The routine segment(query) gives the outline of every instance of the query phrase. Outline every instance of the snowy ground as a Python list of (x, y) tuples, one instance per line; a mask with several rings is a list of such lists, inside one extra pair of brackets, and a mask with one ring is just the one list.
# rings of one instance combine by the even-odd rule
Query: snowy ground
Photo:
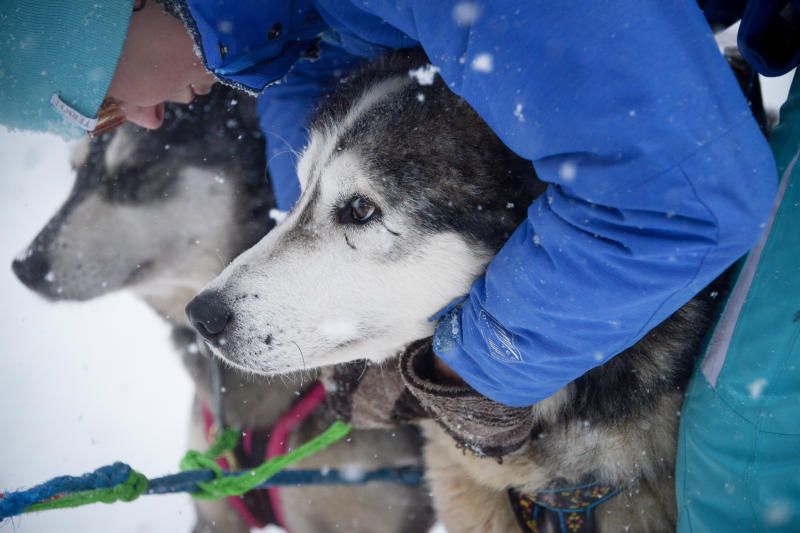
[[(139, 301), (124, 293), (83, 304), (49, 304), (24, 288), (12, 275), (10, 261), (28, 243), (66, 196), (72, 181), (65, 145), (57, 138), (8, 132), (0, 127), (0, 325), (0, 389), (3, 398), (0, 407), (0, 491), (22, 488), (63, 473), (77, 474), (122, 459), (149, 476), (175, 471), (183, 449), (192, 386), (167, 342), (168, 328)], [(188, 531), (194, 519), (188, 496), (145, 497), (134, 503), (51, 512), (28, 516), (0, 526), (0, 531), (59, 533), (86, 532), (130, 533)], [(784, 99), (790, 82), (787, 77), (765, 84), (765, 96), (773, 109)]]
[[(50, 304), (26, 289), (13, 276), (9, 264), (49, 218), (68, 193), (72, 180), (65, 143), (51, 136), (10, 133), (0, 127), (0, 333), (0, 389), (3, 398), (0, 407), (0, 491), (26, 487), (60, 474), (79, 474), (120, 459), (149, 476), (176, 471), (179, 459), (185, 450), (185, 436), (192, 390), (189, 380), (168, 343), (168, 328), (145, 306), (128, 294), (117, 294), (92, 302), (77, 304)], [(25, 516), (0, 526), (0, 531), (27, 533), (107, 532), (111, 533), (188, 532), (195, 517), (187, 495), (144, 497), (132, 504), (104, 505)]]

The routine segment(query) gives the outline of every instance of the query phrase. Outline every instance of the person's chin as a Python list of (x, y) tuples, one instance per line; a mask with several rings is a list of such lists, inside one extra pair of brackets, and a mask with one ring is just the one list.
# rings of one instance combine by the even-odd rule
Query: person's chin
[(209, 94), (212, 90), (213, 84), (207, 85), (194, 85), (190, 86), (190, 87), (195, 96), (201, 96)]

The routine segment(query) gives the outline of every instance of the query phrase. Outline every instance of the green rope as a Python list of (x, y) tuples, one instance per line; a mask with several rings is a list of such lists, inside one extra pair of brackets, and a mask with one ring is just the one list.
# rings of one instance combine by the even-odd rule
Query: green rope
[[(201, 499), (217, 499), (229, 496), (241, 495), (256, 487), (291, 464), (315, 454), (346, 436), (353, 429), (350, 425), (337, 421), (322, 434), (307, 442), (290, 452), (273, 458), (252, 469), (243, 471), (235, 476), (224, 477), (222, 469), (214, 462), (214, 470), (217, 474), (217, 478), (211, 481), (198, 483), (199, 491), (192, 493), (193, 497)], [(186, 454), (181, 463), (181, 469), (195, 469), (197, 464), (207, 468), (212, 468), (206, 461), (212, 461), (236, 446), (236, 440), (230, 445), (232, 438), (227, 436), (227, 431), (204, 453), (193, 451)], [(237, 440), (239, 432), (233, 432)]]
[(75, 507), (96, 503), (105, 503), (110, 504), (119, 501), (129, 502), (135, 500), (147, 489), (149, 481), (144, 475), (133, 470), (127, 480), (123, 483), (114, 487), (76, 492), (64, 494), (57, 498), (52, 500), (31, 505), (26, 508), (25, 512), (39, 511)]
[[(255, 468), (243, 471), (234, 476), (224, 476), (224, 470), (214, 461), (218, 457), (234, 449), (239, 440), (240, 432), (233, 430), (226, 430), (209, 448), (206, 452), (188, 451), (181, 462), (181, 470), (209, 469), (214, 471), (217, 477), (213, 481), (198, 483), (199, 491), (192, 493), (194, 497), (205, 499), (216, 499), (228, 496), (242, 495), (265, 481), (292, 463), (315, 454), (344, 437), (351, 431), (352, 427), (341, 422), (334, 422), (324, 433), (286, 454), (275, 457)], [(29, 512), (75, 507), (95, 503), (112, 503), (120, 501), (129, 502), (135, 500), (148, 488), (149, 481), (145, 475), (133, 470), (125, 482), (114, 487), (65, 493), (51, 500), (30, 505), (24, 511)]]
[(223, 476), (223, 469), (216, 463), (216, 459), (222, 455), (234, 449), (238, 443), (241, 435), (240, 431), (231, 429), (227, 429), (218, 437), (205, 452), (201, 452), (194, 450), (190, 450), (185, 454), (180, 463), (180, 470), (184, 471), (200, 469), (208, 469), (214, 471), (217, 477)]

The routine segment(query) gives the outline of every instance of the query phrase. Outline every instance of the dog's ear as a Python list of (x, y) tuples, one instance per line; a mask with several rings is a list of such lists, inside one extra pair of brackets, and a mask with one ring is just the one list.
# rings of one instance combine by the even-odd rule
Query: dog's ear
[(322, 149), (324, 142), (323, 134), (318, 130), (311, 129), (308, 143), (300, 155), (297, 166), (297, 175), (301, 191), (305, 191), (310, 179), (310, 175), (313, 168), (315, 159), (319, 157), (319, 153)]

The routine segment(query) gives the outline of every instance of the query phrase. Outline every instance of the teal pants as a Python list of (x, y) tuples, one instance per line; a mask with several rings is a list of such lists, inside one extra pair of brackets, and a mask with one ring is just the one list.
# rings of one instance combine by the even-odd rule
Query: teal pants
[(796, 75), (787, 101), (781, 110), (780, 124), (774, 131), (771, 144), (777, 161), (781, 183), (772, 218), (761, 241), (746, 258), (701, 362), (692, 379), (682, 411), (676, 471), (679, 532), (708, 532), (763, 531), (800, 532), (800, 160), (800, 76)]

